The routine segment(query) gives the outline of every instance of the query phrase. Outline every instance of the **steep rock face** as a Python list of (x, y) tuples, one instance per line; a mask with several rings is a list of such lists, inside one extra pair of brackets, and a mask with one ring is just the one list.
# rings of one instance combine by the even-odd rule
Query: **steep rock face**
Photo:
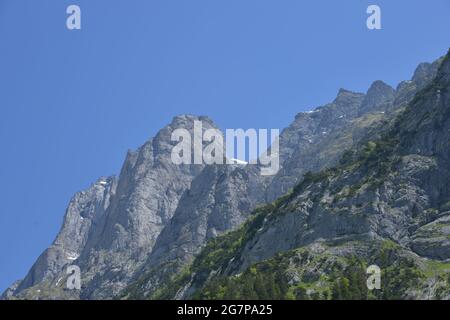
[[(94, 214), (93, 223), (79, 228), (84, 234), (75, 241), (76, 245), (65, 245), (73, 254), (68, 261), (62, 258), (66, 253), (59, 248), (49, 248), (17, 290), (8, 290), (9, 295), (31, 298), (81, 298), (85, 299), (112, 298), (137, 279), (141, 279), (140, 288), (147, 295), (167, 282), (168, 277), (191, 261), (209, 239), (238, 227), (258, 204), (272, 201), (287, 192), (299, 182), (304, 174), (309, 171), (316, 172), (336, 164), (346, 149), (355, 148), (371, 130), (377, 133), (381, 124), (392, 119), (407, 102), (436, 75), (438, 62), (419, 66), (412, 80), (401, 85), (396, 91), (380, 81), (375, 82), (366, 94), (355, 93), (342, 89), (332, 103), (309, 112), (299, 114), (291, 125), (282, 132), (280, 139), (280, 157), (281, 169), (277, 176), (262, 178), (257, 166), (229, 166), (173, 165), (170, 156), (174, 143), (169, 140), (173, 129), (185, 128), (192, 132), (194, 120), (201, 120), (205, 130), (215, 126), (206, 117), (180, 116), (137, 151), (129, 153), (118, 180), (112, 181), (111, 194), (99, 214)], [(81, 293), (67, 294), (62, 287), (65, 277), (65, 267), (71, 263), (79, 265), (82, 271), (83, 288)], [(337, 227), (330, 235), (343, 235), (352, 231), (352, 224), (363, 234), (370, 228), (365, 221), (333, 216), (330, 221)], [(299, 240), (275, 243), (267, 252), (274, 252), (309, 242), (330, 230), (325, 225)], [(287, 219), (284, 224), (289, 230), (305, 221)], [(74, 233), (62, 232), (61, 242), (68, 242)], [(262, 258), (249, 252), (249, 264)], [(347, 182), (357, 184), (358, 176), (353, 174)], [(317, 216), (324, 221), (330, 218), (327, 212)], [(433, 160), (426, 158), (423, 165), (434, 166)], [(418, 190), (416, 195), (419, 203), (422, 190)], [(69, 224), (77, 224), (71, 217)], [(54, 292), (48, 288), (60, 288)], [(383, 222), (389, 226), (388, 219)]]
[(207, 241), (227, 231), (236, 229), (246, 220), (255, 206), (264, 201), (264, 186), (261, 182), (260, 169), (256, 166), (248, 166), (234, 165), (230, 166), (214, 165), (208, 167), (194, 180), (190, 189), (185, 192), (171, 221), (161, 233), (147, 262), (144, 270), (137, 271), (137, 279), (143, 279), (139, 289), (144, 291), (146, 296), (150, 295), (156, 290), (175, 273), (190, 262), (196, 254), (200, 251)]
[(156, 137), (144, 145), (136, 154), (129, 154), (120, 176), (117, 191), (117, 195), (112, 202), (103, 229), (98, 233), (94, 234), (80, 261), (80, 266), (84, 271), (87, 284), (81, 298), (109, 298), (118, 293), (144, 261), (151, 252), (157, 238), (162, 230), (170, 221), (178, 205), (179, 200), (185, 191), (189, 188), (192, 181), (203, 169), (204, 165), (177, 165), (172, 163), (171, 156), (172, 149), (175, 143), (171, 141), (171, 134), (175, 129), (184, 128), (193, 134), (194, 120), (200, 120), (203, 124), (203, 131), (211, 128), (215, 128), (210, 120), (203, 117), (182, 116), (175, 118), (171, 124), (159, 132)]
[[(320, 151), (328, 150), (326, 147), (322, 148), (323, 142), (329, 139), (330, 135), (346, 126), (356, 116), (364, 98), (364, 94), (351, 92), (340, 88), (337, 98), (331, 103), (318, 108), (313, 111), (298, 114), (294, 122), (280, 134), (280, 158), (281, 168), (270, 184), (267, 191), (267, 197), (270, 202), (284, 194), (298, 182), (302, 175), (308, 171), (316, 171), (335, 161), (335, 157), (331, 156), (324, 161), (319, 161)], [(354, 142), (352, 141), (345, 141), (350, 145)]]
[(71, 200), (67, 210), (62, 228), (57, 237), (51, 246), (43, 252), (31, 269), (27, 276), (20, 283), (15, 290), (20, 291), (33, 286), (43, 281), (53, 278), (67, 265), (78, 259), (87, 241), (91, 228), (95, 226), (103, 217), (116, 188), (116, 179), (112, 176), (111, 178), (101, 179), (94, 184), (87, 190), (77, 193)]
[[(175, 117), (171, 124), (159, 132), (156, 136), (135, 152), (129, 152), (118, 179), (101, 180), (87, 191), (77, 194), (70, 205), (62, 231), (53, 245), (44, 252), (30, 272), (13, 293), (19, 297), (24, 296), (31, 298), (58, 298), (66, 296), (62, 284), (67, 276), (65, 267), (69, 262), (81, 268), (83, 286), (81, 292), (74, 292), (71, 297), (88, 299), (95, 298), (111, 298), (121, 290), (136, 269), (147, 259), (160, 232), (170, 220), (184, 191), (188, 189), (192, 181), (203, 169), (204, 165), (174, 165), (171, 160), (172, 147), (178, 142), (171, 142), (171, 135), (174, 129), (185, 128), (193, 135), (194, 120), (202, 121), (203, 131), (215, 127), (209, 118), (189, 116)], [(57, 292), (52, 291), (51, 296), (46, 295), (48, 285), (57, 283)], [(202, 145), (193, 147), (202, 148)]]
[(421, 90), (429, 84), (433, 80), (436, 75), (443, 58), (441, 58), (432, 63), (422, 63), (417, 67), (411, 80), (406, 81), (402, 81), (397, 87), (396, 91), (397, 91), (394, 104), (399, 105), (404, 104), (411, 100), (417, 92)]
[[(305, 184), (283, 209), (284, 213), (262, 228), (261, 232), (247, 244), (241, 256), (240, 271), (253, 263), (272, 256), (276, 253), (308, 244), (319, 239), (332, 239), (340, 237), (353, 237), (386, 238), (407, 246), (411, 244), (411, 232), (417, 228), (447, 214), (445, 206), (450, 198), (450, 190), (448, 186), (450, 179), (450, 99), (450, 68), (450, 62), (447, 57), (433, 84), (424, 91), (419, 93), (406, 111), (399, 117), (393, 130), (381, 141), (369, 143), (358, 160), (347, 167), (331, 172), (318, 182), (310, 185)], [(433, 251), (422, 251), (423, 255), (433, 258), (450, 258), (450, 251), (443, 250), (448, 246), (445, 236), (447, 228), (441, 228), (441, 239), (439, 255), (434, 255)], [(414, 245), (418, 246), (417, 238)]]
[(368, 112), (372, 112), (376, 110), (386, 111), (387, 107), (394, 101), (396, 92), (393, 88), (381, 81), (375, 81), (368, 90), (366, 95), (362, 103), (359, 113), (360, 115)]
[[(440, 277), (447, 275), (439, 273), (439, 277), (433, 279), (423, 265), (431, 265), (428, 259), (436, 259), (432, 263), (449, 269), (441, 260), (450, 258), (448, 239), (448, 227), (450, 190), (448, 186), (450, 179), (450, 53), (443, 61), (434, 81), (416, 95), (407, 108), (397, 117), (393, 126), (377, 141), (369, 141), (354, 155), (336, 167), (314, 174), (307, 174), (291, 193), (280, 199), (276, 203), (256, 211), (255, 216), (238, 230), (212, 241), (195, 259), (188, 272), (169, 284), (174, 287), (162, 293), (177, 298), (197, 296), (199, 292), (211, 292), (219, 284), (233, 281), (230, 277), (259, 271), (253, 269), (261, 262), (303, 247), (326, 243), (338, 249), (343, 243), (353, 255), (367, 260), (372, 255), (363, 248), (376, 243), (393, 242), (397, 248), (397, 254), (408, 255), (412, 260), (405, 262), (405, 268), (413, 265), (419, 269), (417, 276), (423, 286), (442, 282)], [(423, 291), (408, 283), (407, 288), (403, 288), (398, 297), (421, 298)], [(431, 289), (429, 298), (449, 296), (449, 286), (437, 290)], [(223, 251), (222, 257), (216, 255)]]
[[(277, 181), (282, 180), (276, 176), (262, 177), (258, 166), (248, 165), (246, 166), (231, 166), (207, 167), (193, 182), (192, 187), (181, 200), (177, 210), (170, 224), (161, 233), (149, 258), (144, 269), (137, 271), (135, 278), (140, 291), (145, 292), (145, 296), (151, 296), (158, 287), (192, 260), (209, 239), (229, 230), (233, 230), (246, 220), (253, 209), (258, 205), (274, 199), (280, 194), (284, 193)], [(293, 124), (283, 131), (280, 137), (280, 163), (282, 168), (290, 161), (294, 162), (300, 153), (304, 163), (295, 163), (296, 168), (300, 167), (303, 173), (309, 170), (318, 170), (323, 169), (324, 163), (315, 163), (311, 145), (315, 147), (314, 152), (325, 152), (328, 146), (320, 150), (320, 143), (327, 138), (325, 131), (331, 132), (336, 131), (349, 124), (350, 119), (355, 117), (364, 98), (363, 94), (355, 93), (341, 89), (334, 102), (309, 113), (301, 113), (296, 119)], [(290, 171), (290, 176), (282, 182), (282, 187), (287, 189), (293, 186), (297, 180), (296, 173)], [(307, 153), (312, 157), (307, 159)]]
[(415, 95), (434, 79), (443, 57), (432, 63), (423, 63), (418, 66), (411, 80), (400, 83), (396, 91), (382, 81), (375, 81), (368, 90), (366, 94), (356, 93), (341, 89), (333, 102), (310, 112), (298, 114), (294, 122), (282, 132), (280, 139), (281, 169), (268, 186), (267, 199), (271, 201), (283, 195), (299, 182), (303, 175), (309, 171), (316, 172), (324, 168), (335, 166), (345, 150), (356, 149), (361, 142), (369, 137), (378, 135), (384, 130), (383, 125), (390, 122)]
[(411, 245), (412, 250), (423, 256), (431, 257), (442, 260), (448, 259), (450, 251), (450, 212), (448, 211), (442, 213), (443, 217), (433, 221), (421, 227), (414, 232)]
[[(310, 112), (300, 113), (292, 124), (280, 134), (280, 158), (281, 170), (277, 175), (263, 178), (256, 174), (257, 166), (246, 166), (239, 168), (245, 178), (233, 179), (233, 175), (225, 174), (229, 169), (224, 168), (218, 169), (206, 168), (204, 173), (195, 179), (192, 186), (196, 190), (195, 197), (183, 197), (173, 219), (160, 235), (150, 256), (143, 270), (138, 270), (135, 276), (135, 284), (132, 290), (126, 290), (125, 295), (134, 292), (136, 298), (144, 296), (149, 297), (174, 274), (187, 265), (206, 243), (209, 238), (236, 228), (240, 223), (228, 223), (226, 228), (210, 227), (219, 211), (228, 220), (242, 221), (259, 204), (273, 200), (284, 194), (300, 180), (303, 174), (309, 171), (315, 172), (335, 164), (346, 149), (353, 148), (372, 130), (376, 132), (379, 125), (393, 118), (401, 107), (393, 105), (396, 93), (394, 89), (380, 81), (375, 81), (369, 89), (366, 95), (341, 89), (333, 102)], [(215, 195), (215, 190), (241, 190), (224, 197)], [(197, 182), (204, 187), (196, 189)], [(288, 228), (296, 227), (287, 222)], [(248, 192), (253, 189), (257, 192)], [(214, 211), (217, 207), (221, 210)]]
[[(260, 173), (257, 167), (246, 168), (237, 166), (209, 166), (194, 180), (191, 187), (183, 196), (173, 218), (170, 223), (160, 236), (156, 248), (150, 258), (163, 259), (182, 257), (184, 252), (194, 253), (209, 239), (240, 226), (246, 219), (256, 204), (262, 202), (263, 186), (259, 183)], [(173, 251), (167, 252), (162, 248), (172, 247)]]

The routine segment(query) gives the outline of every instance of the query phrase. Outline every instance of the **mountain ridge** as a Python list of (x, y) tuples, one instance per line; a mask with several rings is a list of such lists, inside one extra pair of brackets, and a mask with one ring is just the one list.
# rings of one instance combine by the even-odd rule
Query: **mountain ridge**
[[(169, 157), (173, 145), (170, 141), (170, 133), (176, 128), (182, 127), (192, 130), (192, 121), (197, 120), (205, 121), (207, 129), (216, 127), (209, 118), (202, 116), (183, 115), (174, 118), (171, 123), (135, 152), (129, 152), (118, 178), (107, 178), (108, 192), (101, 194), (94, 193), (89, 197), (89, 207), (75, 195), (72, 206), (77, 208), (72, 219), (67, 214), (69, 227), (63, 227), (53, 246), (44, 252), (21, 283), (4, 292), (3, 298), (82, 299), (106, 299), (115, 297), (154, 267), (158, 270), (150, 284), (145, 284), (141, 297), (154, 294), (170, 277), (191, 262), (205, 244), (220, 235), (236, 229), (249, 218), (252, 210), (283, 195), (296, 185), (308, 171), (317, 172), (337, 163), (346, 149), (356, 147), (369, 132), (395, 116), (405, 103), (412, 99), (412, 93), (417, 93), (435, 77), (440, 61), (432, 64), (421, 64), (415, 72), (412, 81), (399, 84), (396, 90), (380, 81), (375, 81), (368, 90), (367, 94), (357, 93), (341, 89), (333, 102), (309, 112), (299, 113), (292, 124), (282, 132), (280, 140), (281, 170), (275, 177), (265, 178), (258, 175), (258, 166), (217, 166), (189, 165), (178, 167), (171, 164)], [(83, 271), (83, 289), (80, 293), (64, 290), (65, 269), (70, 262), (77, 262)], [(72, 238), (73, 230), (80, 231), (83, 236), (76, 238), (75, 245), (70, 241), (62, 241)], [(91, 217), (80, 223), (82, 215)], [(149, 198), (148, 194), (157, 195), (157, 200)], [(100, 186), (106, 181), (99, 179)]]
[[(437, 299), (450, 299), (450, 250), (449, 243), (450, 191), (447, 184), (450, 179), (450, 52), (443, 60), (434, 80), (416, 95), (407, 108), (396, 117), (392, 126), (379, 139), (365, 143), (364, 147), (352, 155), (341, 159), (340, 165), (314, 174), (308, 173), (291, 192), (274, 202), (255, 211), (253, 217), (237, 230), (210, 241), (189, 266), (153, 295), (146, 296), (142, 288), (145, 278), (128, 289), (125, 298), (149, 297), (155, 299), (193, 298), (198, 299)], [(370, 292), (365, 285), (366, 267), (375, 263), (383, 269), (382, 291)]]

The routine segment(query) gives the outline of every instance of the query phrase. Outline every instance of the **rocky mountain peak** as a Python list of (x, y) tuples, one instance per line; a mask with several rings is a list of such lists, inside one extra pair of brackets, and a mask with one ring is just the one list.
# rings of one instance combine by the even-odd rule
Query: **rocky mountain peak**
[(450, 79), (450, 49), (449, 52), (445, 58), (440, 59), (440, 66), (438, 72), (438, 77), (440, 77), (440, 80), (443, 81), (449, 81)]
[[(337, 166), (315, 173), (309, 173), (284, 197), (256, 211), (256, 216), (236, 231), (228, 233), (210, 243), (196, 257), (189, 270), (170, 283), (151, 298), (202, 299), (221, 299), (225, 293), (228, 299), (265, 299), (267, 295), (260, 283), (278, 273), (275, 283), (281, 282), (285, 288), (280, 298), (284, 299), (289, 291), (307, 283), (309, 288), (316, 286), (317, 297), (311, 299), (348, 299), (339, 294), (341, 283), (327, 280), (343, 277), (350, 283), (359, 273), (362, 278), (361, 288), (366, 288), (367, 265), (374, 264), (383, 271), (383, 285), (375, 299), (449, 299), (450, 219), (450, 190), (448, 186), (450, 161), (449, 145), (450, 137), (450, 52), (431, 81), (419, 85), (425, 87), (420, 91), (417, 77), (407, 93), (415, 97), (398, 107), (391, 120), (396, 124), (386, 130), (382, 124), (376, 128), (384, 133), (371, 138), (362, 149), (352, 148), (357, 156), (344, 157)], [(370, 118), (390, 117), (388, 113), (377, 113), (354, 119), (353, 123), (366, 124)], [(343, 258), (349, 261), (340, 276), (330, 276), (335, 268), (335, 263)], [(372, 88), (377, 99), (386, 92), (393, 94), (384, 84), (378, 83)], [(365, 262), (360, 271), (355, 271), (354, 257)], [(324, 286), (328, 286), (330, 296), (320, 297)], [(368, 299), (368, 293), (358, 294), (358, 299)], [(318, 264), (312, 264), (315, 254), (319, 254)], [(316, 152), (312, 158), (316, 163), (321, 156)], [(302, 155), (292, 156), (298, 164)], [(146, 296), (141, 293), (134, 291), (134, 297)], [(328, 140), (321, 140), (322, 147)], [(268, 291), (273, 292), (271, 284)]]
[(177, 116), (172, 119), (171, 123), (159, 131), (155, 137), (151, 142), (151, 147), (155, 158), (162, 158), (166, 161), (170, 160), (170, 158), (173, 148), (178, 142), (176, 141), (172, 141), (172, 134), (175, 130), (180, 129), (184, 129), (190, 132), (192, 139), (194, 136), (194, 125), (196, 121), (201, 122), (201, 136), (208, 129), (218, 129), (218, 128), (211, 119), (205, 116), (201, 116), (189, 115), (186, 114)]
[(431, 63), (423, 63), (419, 64), (415, 71), (411, 80), (416, 83), (419, 87), (423, 87), (433, 79), (436, 75), (441, 65), (444, 60), (444, 57), (442, 57)]
[(201, 115), (184, 114), (174, 116), (169, 126), (173, 128), (187, 128), (185, 129), (191, 128), (194, 121), (200, 121), (207, 125), (211, 127), (215, 127), (214, 121), (207, 116)]
[(363, 114), (372, 111), (376, 108), (384, 105), (385, 106), (393, 101), (395, 97), (395, 90), (390, 86), (382, 81), (378, 80), (373, 82), (368, 90), (364, 99), (361, 106), (360, 114)]
[(431, 75), (433, 73), (432, 71), (433, 65), (429, 63), (421, 63), (416, 69), (413, 76), (412, 81), (416, 82), (419, 86), (422, 86), (427, 80)]
[[(428, 171), (435, 167), (433, 155), (448, 163), (448, 107), (448, 96), (444, 84), (449, 81), (450, 65), (448, 59), (443, 62), (438, 75), (442, 81), (419, 97), (428, 103), (421, 102), (403, 123), (402, 130), (411, 139), (405, 140), (405, 149), (414, 153), (395, 163), (404, 173), (398, 178), (394, 175), (382, 176), (385, 187), (375, 194), (364, 191), (359, 182), (377, 184), (362, 170), (344, 172), (330, 171), (325, 175), (312, 174), (337, 164), (344, 150), (354, 150), (370, 130), (378, 131), (382, 121), (392, 120), (388, 112), (371, 113), (377, 106), (388, 104), (394, 109), (401, 111), (399, 104), (408, 105), (416, 94), (434, 78), (442, 61), (418, 67), (412, 81), (403, 82), (396, 91), (381, 81), (375, 81), (366, 94), (340, 89), (334, 101), (312, 111), (299, 114), (291, 125), (282, 132), (280, 139), (280, 172), (273, 177), (263, 180), (255, 166), (176, 165), (171, 162), (170, 156), (176, 141), (172, 141), (172, 132), (177, 129), (185, 129), (193, 134), (195, 121), (202, 121), (202, 131), (216, 127), (208, 117), (189, 115), (178, 115), (137, 151), (129, 151), (119, 177), (101, 178), (88, 189), (75, 195), (68, 207), (64, 224), (54, 244), (43, 253), (24, 280), (7, 291), (8, 297), (51, 298), (64, 298), (67, 292), (64, 288), (65, 266), (72, 264), (78, 265), (82, 272), (83, 290), (74, 298), (89, 299), (110, 299), (116, 296), (146, 271), (150, 272), (143, 288), (145, 293), (136, 298), (142, 298), (154, 289), (158, 289), (178, 270), (194, 259), (209, 239), (239, 227), (257, 205), (271, 201), (289, 192), (293, 195), (283, 215), (276, 213), (273, 221), (255, 220), (258, 225), (250, 235), (252, 243), (243, 244), (243, 257), (236, 256), (236, 266), (242, 270), (246, 264), (321, 239), (367, 233), (368, 227), (381, 225), (379, 237), (390, 234), (392, 239), (403, 239), (403, 244), (409, 241), (406, 230), (413, 232), (424, 221), (415, 216), (419, 209), (442, 203), (449, 205), (447, 173)], [(332, 188), (320, 182), (331, 175), (336, 175)], [(311, 181), (302, 188), (294, 188), (306, 175)], [(269, 206), (269, 211), (281, 209), (278, 201)], [(418, 252), (428, 248), (415, 239)], [(436, 176), (443, 181), (439, 184), (426, 182)], [(385, 162), (389, 159), (381, 155), (379, 159)], [(385, 180), (390, 176), (401, 181)], [(440, 201), (427, 200), (438, 196)], [(397, 186), (406, 190), (392, 190)], [(362, 211), (370, 213), (370, 219)]]
[(62, 227), (59, 233), (51, 246), (43, 252), (31, 269), (23, 281), (19, 284), (15, 290), (22, 290), (41, 282), (51, 279), (62, 270), (65, 265), (72, 263), (79, 258), (82, 251), (88, 240), (91, 227), (104, 218), (107, 209), (110, 203), (111, 197), (114, 195), (117, 184), (117, 179), (113, 176), (100, 178), (87, 189), (76, 193), (72, 198), (67, 208)]
[(411, 100), (418, 91), (421, 90), (435, 78), (437, 74), (439, 68), (445, 57), (441, 57), (432, 63), (421, 63), (416, 69), (411, 80), (408, 80), (400, 82), (396, 90), (396, 94), (394, 104), (399, 105), (404, 104)]
[(357, 100), (361, 99), (365, 95), (362, 93), (355, 92), (342, 88), (340, 88), (336, 97), (333, 103), (340, 105), (344, 105), (349, 103), (353, 103)]

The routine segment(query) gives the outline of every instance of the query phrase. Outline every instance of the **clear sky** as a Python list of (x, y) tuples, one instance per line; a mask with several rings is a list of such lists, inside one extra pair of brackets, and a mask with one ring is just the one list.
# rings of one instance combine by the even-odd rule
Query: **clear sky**
[[(99, 177), (118, 173), (128, 148), (137, 148), (170, 121), (174, 115), (186, 113), (208, 115), (222, 128), (282, 128), (288, 125), (297, 113), (332, 101), (340, 87), (355, 91), (365, 91), (373, 80), (381, 79), (395, 87), (400, 80), (409, 79), (418, 62), (432, 61), (445, 53), (450, 45), (450, 0), (342, 0), (188, 0), (0, 0), (0, 292), (15, 280), (23, 277), (41, 252), (52, 242), (60, 227), (67, 203), (75, 192), (86, 188)], [(82, 31), (69, 31), (66, 27), (66, 7), (71, 4), (80, 5), (82, 12)], [(382, 10), (382, 30), (369, 31), (366, 27), (366, 9), (369, 4), (378, 4)]]

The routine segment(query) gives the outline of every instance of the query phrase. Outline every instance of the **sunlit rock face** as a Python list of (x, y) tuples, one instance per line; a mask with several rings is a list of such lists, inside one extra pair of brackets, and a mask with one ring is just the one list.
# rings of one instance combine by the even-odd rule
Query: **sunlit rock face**
[[(441, 84), (448, 80), (448, 63), (439, 68), (441, 59), (433, 64), (421, 64), (410, 81), (402, 82), (395, 90), (381, 81), (375, 81), (365, 94), (341, 89), (333, 102), (312, 111), (299, 113), (291, 124), (280, 135), (280, 170), (275, 176), (262, 176), (258, 165), (211, 165), (197, 164), (175, 165), (170, 155), (177, 142), (170, 139), (174, 130), (183, 128), (194, 134), (194, 121), (201, 121), (203, 131), (216, 127), (209, 118), (186, 115), (175, 117), (172, 122), (137, 150), (128, 153), (119, 176), (100, 179), (86, 190), (76, 194), (69, 204), (62, 228), (53, 244), (42, 253), (25, 278), (12, 286), (4, 293), (3, 298), (52, 299), (110, 299), (121, 295), (131, 285), (143, 279), (140, 297), (148, 297), (165, 284), (170, 277), (192, 262), (209, 240), (238, 228), (252, 216), (253, 209), (273, 201), (287, 193), (301, 181), (307, 172), (316, 172), (339, 164), (345, 150), (360, 151), (368, 141), (374, 140), (390, 130), (395, 120), (418, 93), (438, 77)], [(343, 199), (341, 204), (348, 214), (335, 214), (330, 191), (316, 184), (294, 197), (290, 212), (271, 224), (264, 225), (258, 234), (244, 248), (244, 255), (236, 258), (232, 269), (241, 271), (253, 263), (270, 257), (278, 252), (313, 243), (317, 239), (362, 235), (372, 238), (386, 237), (408, 246), (420, 255), (435, 258), (449, 257), (447, 228), (438, 229), (433, 219), (446, 222), (444, 212), (422, 213), (446, 200), (448, 159), (448, 92), (443, 84), (421, 105), (401, 129), (415, 137), (403, 141), (401, 159), (396, 169), (399, 176), (385, 180), (383, 188), (375, 192), (361, 192), (356, 199)], [(336, 189), (358, 184), (366, 176), (363, 170), (343, 174), (332, 182)], [(82, 287), (80, 291), (66, 291), (67, 268), (75, 264), (81, 269)], [(431, 111), (431, 119), (417, 124), (417, 116)], [(371, 203), (364, 210), (369, 217), (357, 215), (355, 210), (361, 210), (361, 203)], [(427, 238), (427, 229), (436, 230), (437, 238)]]

